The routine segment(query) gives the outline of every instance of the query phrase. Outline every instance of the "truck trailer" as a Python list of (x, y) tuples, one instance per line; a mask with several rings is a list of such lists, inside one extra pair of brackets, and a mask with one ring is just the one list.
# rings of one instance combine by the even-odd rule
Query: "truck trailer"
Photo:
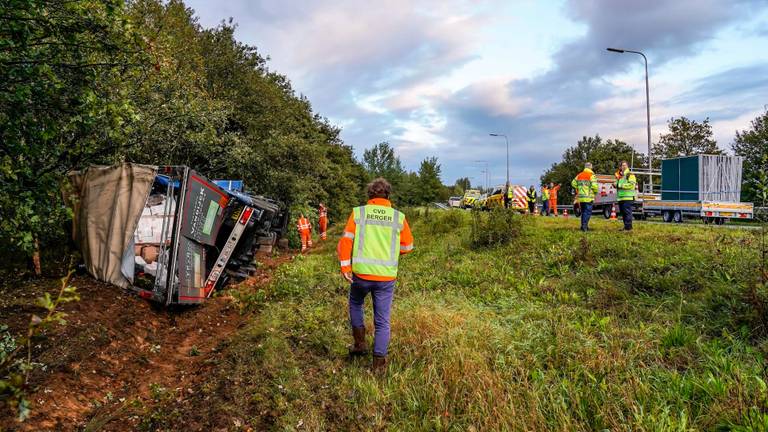
[(752, 203), (740, 202), (743, 158), (736, 156), (712, 155), (695, 155), (686, 157), (662, 160), (661, 191), (660, 199), (643, 201), (642, 210), (644, 216), (661, 216), (663, 221), (681, 223), (684, 218), (700, 218), (706, 223), (723, 224), (730, 219), (754, 219), (754, 208)]
[(237, 185), (227, 184), (225, 189), (187, 166), (158, 166), (124, 163), (112, 166), (92, 166), (82, 171), (69, 173), (63, 196), (73, 212), (73, 239), (81, 251), (86, 270), (98, 279), (135, 292), (140, 296), (164, 304), (200, 304), (217, 289), (225, 284), (231, 271), (241, 268), (250, 261), (256, 240), (279, 235), (286, 225), (284, 213), (278, 204), (261, 197), (251, 196), (237, 191)]

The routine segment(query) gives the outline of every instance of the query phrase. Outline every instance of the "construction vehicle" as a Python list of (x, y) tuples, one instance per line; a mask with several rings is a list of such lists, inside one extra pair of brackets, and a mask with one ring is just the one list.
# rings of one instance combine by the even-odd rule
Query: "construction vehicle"
[(481, 196), (480, 191), (475, 189), (466, 190), (462, 199), (461, 198), (460, 207), (467, 209), (474, 208), (476, 200)]
[(705, 223), (724, 224), (730, 219), (752, 219), (754, 215), (753, 203), (740, 202), (743, 158), (735, 156), (711, 155), (696, 155), (685, 157), (662, 160), (661, 179), (661, 193), (659, 199), (645, 199), (642, 203), (642, 212), (645, 217), (660, 215), (663, 221), (680, 223), (686, 218), (701, 218)]
[(494, 188), (490, 194), (485, 198), (482, 208), (485, 210), (491, 210), (495, 208), (504, 208), (505, 187), (502, 185)]

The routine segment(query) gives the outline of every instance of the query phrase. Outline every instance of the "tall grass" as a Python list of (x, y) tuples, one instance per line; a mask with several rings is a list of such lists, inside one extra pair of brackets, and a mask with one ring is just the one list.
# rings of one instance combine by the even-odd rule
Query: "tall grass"
[(472, 247), (480, 247), (495, 246), (508, 244), (521, 235), (523, 229), (524, 217), (516, 212), (509, 211), (500, 208), (496, 208), (489, 212), (472, 211), (472, 227), (470, 237)]
[[(743, 245), (753, 237), (745, 232), (638, 224), (633, 234), (620, 233), (618, 224), (596, 220), (588, 236), (577, 231), (578, 220), (531, 218), (520, 221), (492, 212), (487, 219), (514, 220), (518, 230), (510, 243), (491, 248), (471, 246), (473, 222), (467, 213), (431, 211), (413, 223), (417, 249), (403, 260), (394, 303), (389, 374), (381, 380), (368, 373), (369, 359), (348, 360), (345, 348), (350, 341), (346, 308), (346, 286), (338, 275), (332, 244), (281, 269), (258, 303), (261, 311), (227, 348), (224, 362), (202, 390), (206, 402), (191, 406), (190, 413), (209, 419), (234, 418), (257, 430), (502, 430), (611, 431), (765, 430), (768, 392), (764, 377), (766, 342), (752, 331), (756, 322), (744, 297), (754, 253)], [(372, 328), (369, 308), (366, 325)]]

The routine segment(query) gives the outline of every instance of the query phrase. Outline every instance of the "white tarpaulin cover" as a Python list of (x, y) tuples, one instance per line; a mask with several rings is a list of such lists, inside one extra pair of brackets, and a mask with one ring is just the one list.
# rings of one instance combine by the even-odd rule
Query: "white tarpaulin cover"
[(71, 188), (65, 195), (65, 199), (73, 210), (73, 238), (80, 248), (87, 270), (96, 278), (124, 288), (130, 288), (131, 282), (121, 271), (124, 256), (129, 249), (132, 263), (134, 233), (152, 187), (157, 171), (157, 166), (124, 163), (116, 166), (93, 166), (82, 171), (70, 173), (68, 177)]

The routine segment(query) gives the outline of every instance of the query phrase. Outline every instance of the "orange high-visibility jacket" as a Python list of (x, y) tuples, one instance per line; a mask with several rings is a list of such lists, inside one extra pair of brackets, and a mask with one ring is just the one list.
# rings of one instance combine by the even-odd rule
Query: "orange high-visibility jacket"
[(318, 212), (319, 218), (327, 218), (327, 210), (324, 206), (320, 206)]
[(549, 189), (549, 196), (550, 202), (556, 203), (557, 201), (557, 193), (561, 186), (559, 185), (555, 185), (555, 186)]
[(297, 228), (300, 232), (303, 231), (311, 231), (311, 225), (309, 221), (306, 217), (299, 217), (297, 221)]
[[(344, 261), (351, 262), (356, 228), (356, 224), (354, 220), (354, 212), (352, 212), (348, 220), (344, 230), (344, 234), (338, 243), (337, 250), (338, 256), (340, 261)], [(407, 220), (404, 220), (403, 229), (400, 233), (400, 255), (410, 253), (413, 249), (413, 245), (414, 239)], [(393, 280), (396, 278), (376, 275), (356, 274), (360, 278), (372, 281), (388, 281)], [(375, 198), (367, 202), (367, 204), (391, 207), (391, 201), (381, 198)], [(353, 271), (351, 265), (341, 266), (341, 272), (345, 273)]]

